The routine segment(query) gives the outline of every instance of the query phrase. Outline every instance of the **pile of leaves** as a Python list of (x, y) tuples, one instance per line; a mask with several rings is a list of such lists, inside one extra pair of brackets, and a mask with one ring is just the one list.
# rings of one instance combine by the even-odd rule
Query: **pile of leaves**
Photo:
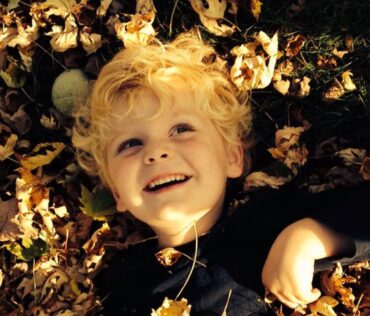
[[(246, 192), (266, 185), (275, 188), (292, 181), (313, 193), (341, 186), (352, 186), (370, 180), (370, 22), (366, 14), (370, 9), (370, 4), (362, 0), (294, 1), (181, 0), (175, 1), (62, 0), (26, 1), (0, 1), (0, 248), (0, 315), (93, 315), (99, 312), (100, 300), (95, 294), (93, 280), (109, 250), (122, 250), (132, 243), (146, 237), (148, 232), (128, 215), (116, 214), (113, 199), (95, 178), (88, 177), (76, 163), (74, 150), (71, 144), (72, 114), (75, 98), (86, 96), (88, 83), (97, 76), (101, 68), (117, 51), (133, 45), (145, 45), (156, 40), (167, 41), (184, 32), (195, 32), (214, 47), (229, 66), (230, 78), (239, 89), (250, 91), (254, 114), (255, 146), (252, 153), (254, 165), (244, 184)], [(370, 310), (369, 265), (365, 262), (351, 268), (324, 273), (321, 288), (326, 295), (302, 313), (330, 315), (344, 314), (365, 315)], [(157, 312), (158, 316), (173, 307), (188, 313), (186, 302), (180, 300), (178, 306), (168, 300)], [(273, 305), (277, 313), (284, 314), (283, 310)]]

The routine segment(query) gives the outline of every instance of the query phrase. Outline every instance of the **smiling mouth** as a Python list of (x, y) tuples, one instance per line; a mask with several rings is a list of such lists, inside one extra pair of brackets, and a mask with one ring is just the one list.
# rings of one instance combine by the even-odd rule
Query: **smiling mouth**
[(147, 185), (144, 189), (145, 192), (155, 192), (171, 188), (177, 185), (188, 181), (188, 180), (192, 177), (183, 175), (181, 176), (172, 176), (167, 178), (154, 181), (153, 181)]

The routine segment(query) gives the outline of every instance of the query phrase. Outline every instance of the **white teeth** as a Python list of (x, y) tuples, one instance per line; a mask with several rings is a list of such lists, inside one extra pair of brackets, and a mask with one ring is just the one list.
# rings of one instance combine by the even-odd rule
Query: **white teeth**
[(174, 176), (169, 176), (164, 178), (152, 181), (149, 185), (148, 184), (149, 189), (153, 189), (155, 186), (170, 182), (175, 181), (185, 180), (186, 177), (183, 175), (172, 175)]

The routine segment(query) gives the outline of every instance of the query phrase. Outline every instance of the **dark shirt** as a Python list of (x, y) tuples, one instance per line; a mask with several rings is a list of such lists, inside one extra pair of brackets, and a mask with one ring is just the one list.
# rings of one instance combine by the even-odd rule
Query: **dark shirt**
[[(256, 193), (250, 194), (249, 201), (238, 207), (232, 215), (224, 215), (209, 233), (199, 237), (198, 255), (197, 260), (205, 265), (196, 264), (190, 280), (181, 296), (187, 299), (191, 306), (191, 315), (221, 315), (226, 304), (229, 291), (233, 290), (227, 308), (227, 316), (260, 315), (273, 314), (263, 300), (264, 289), (261, 280), (262, 268), (272, 244), (280, 232), (291, 223), (306, 217), (311, 217), (325, 224), (338, 232), (350, 236), (353, 240), (353, 251), (348, 258), (332, 258), (316, 261), (315, 271), (331, 268), (333, 261), (339, 261), (346, 265), (359, 260), (370, 259), (370, 229), (366, 219), (369, 208), (370, 184), (360, 187), (345, 189), (338, 189), (315, 194), (285, 188), (281, 190), (261, 190)], [(169, 268), (160, 265), (154, 255), (158, 251), (156, 239), (133, 245), (115, 257), (96, 279), (96, 285), (103, 300), (104, 315), (150, 315), (152, 308), (157, 309), (166, 297), (174, 300), (188, 275), (193, 261), (182, 255), (179, 261)], [(193, 258), (194, 252), (194, 242), (175, 248)]]

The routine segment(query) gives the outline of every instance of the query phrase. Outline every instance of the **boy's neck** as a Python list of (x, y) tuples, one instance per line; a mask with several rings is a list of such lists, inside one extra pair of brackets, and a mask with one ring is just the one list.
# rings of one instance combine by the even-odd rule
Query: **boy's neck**
[(158, 237), (158, 248), (174, 247), (186, 244), (193, 241), (198, 237), (208, 232), (215, 224), (219, 218), (222, 212), (222, 208), (219, 209), (207, 213), (202, 217), (199, 220), (187, 223), (184, 227), (183, 222), (181, 226), (172, 225), (171, 228), (165, 229), (160, 229), (153, 227), (152, 228)]

